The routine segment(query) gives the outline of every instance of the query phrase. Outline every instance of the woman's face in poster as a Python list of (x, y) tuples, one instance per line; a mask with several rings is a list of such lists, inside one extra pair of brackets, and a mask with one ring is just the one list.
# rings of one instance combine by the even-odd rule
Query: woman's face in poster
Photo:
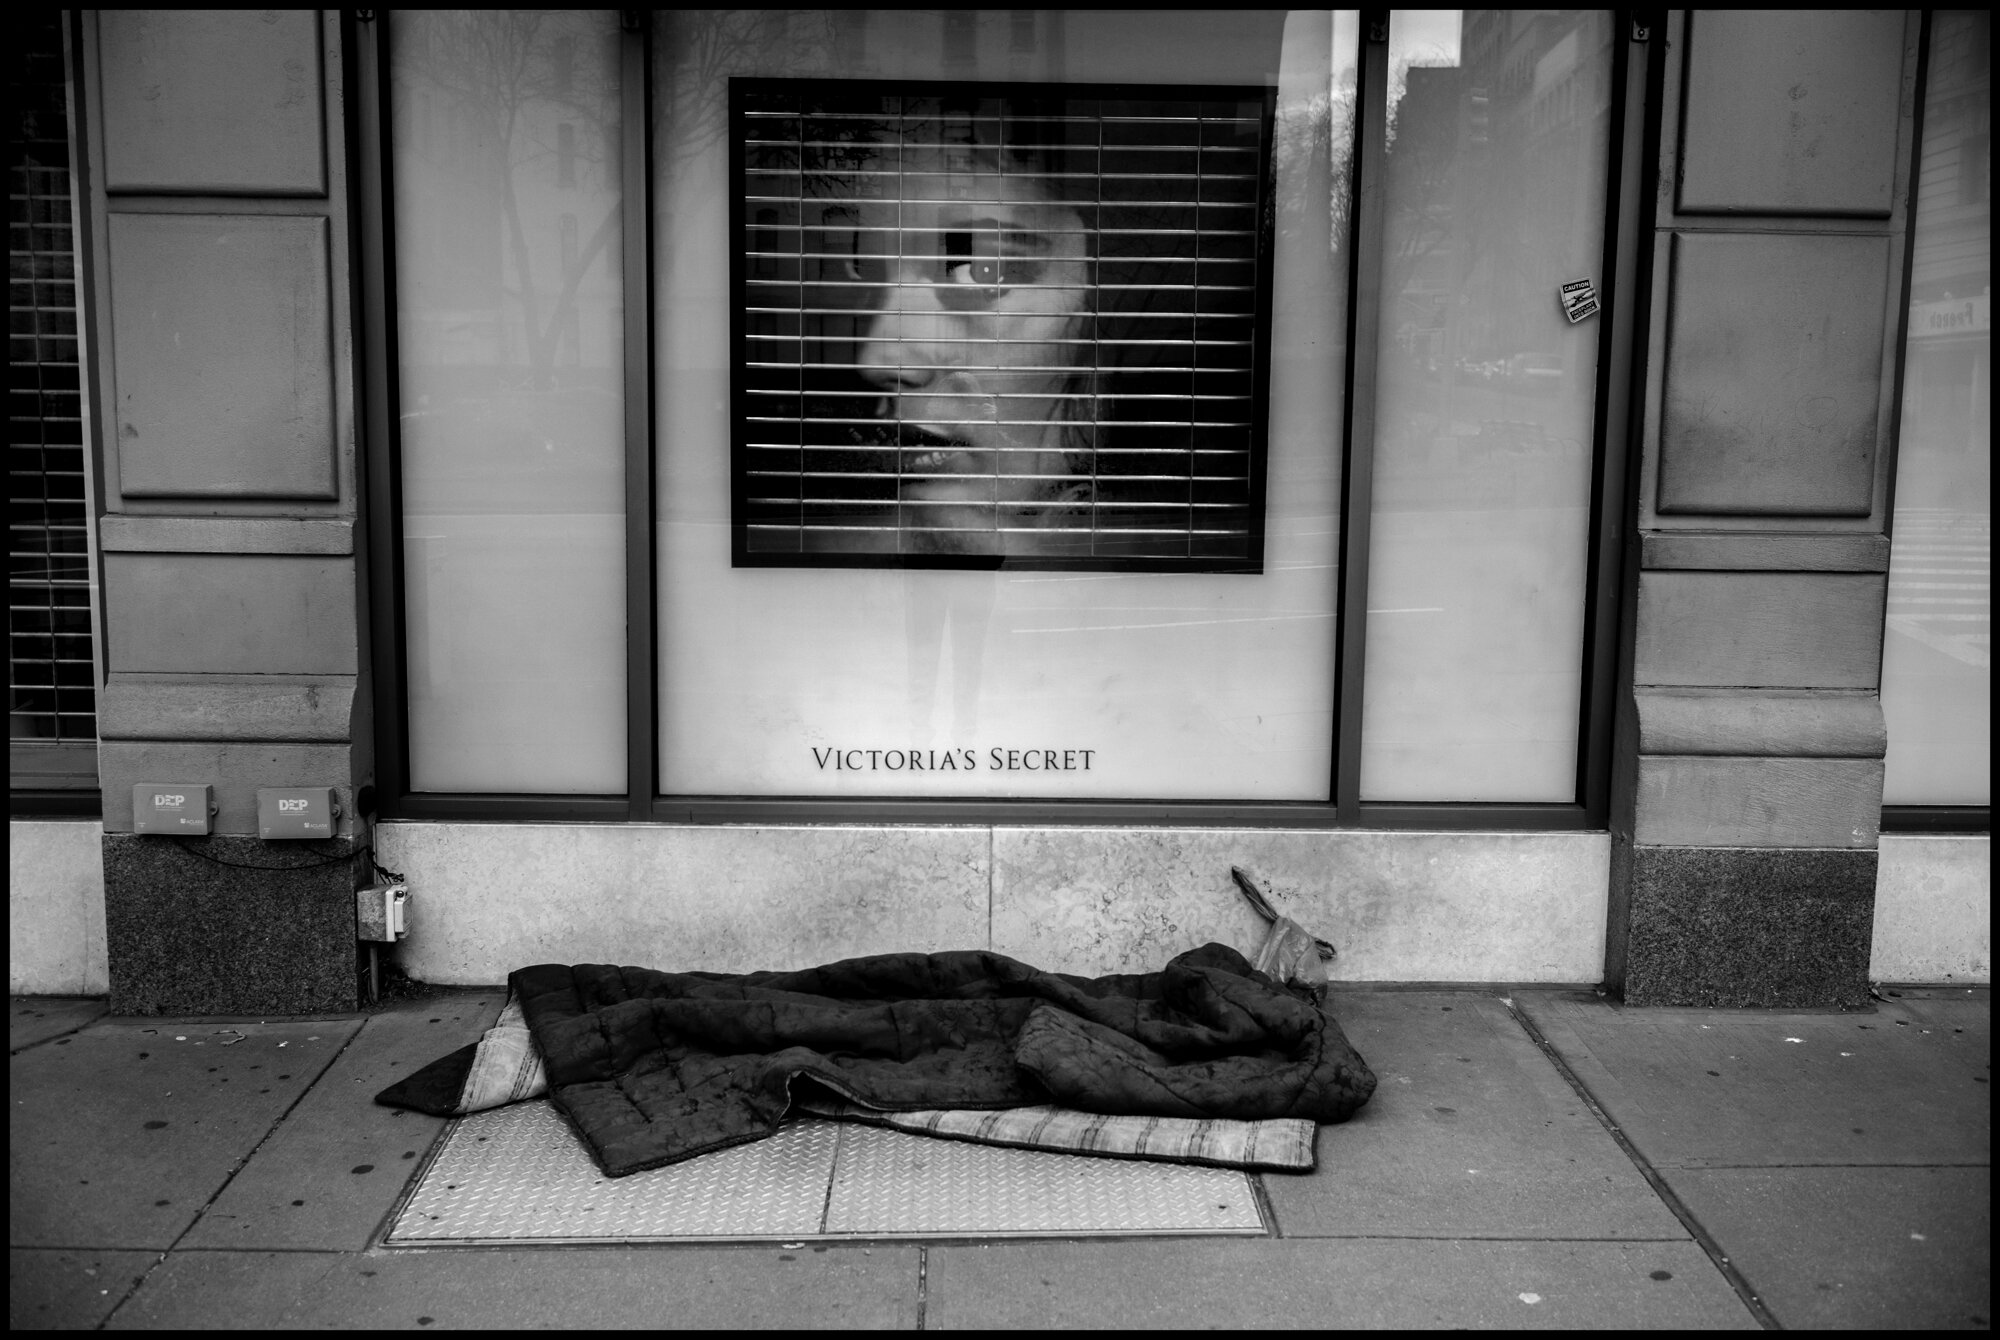
[(861, 329), (857, 360), (862, 378), (885, 393), (875, 408), (901, 448), (902, 501), (921, 505), (911, 520), (919, 527), (988, 530), (1011, 524), (1006, 505), (1045, 502), (1063, 490), (1070, 472), (1064, 448), (1071, 421), (1090, 417), (1090, 407), (1064, 403), (1081, 392), (1078, 369), (1090, 360), (1090, 249), (1080, 213), (1056, 198), (1044, 180), (1005, 163), (994, 151), (947, 146), (903, 149), (899, 173), (882, 175), (883, 194), (861, 202), (852, 277), (877, 286)]

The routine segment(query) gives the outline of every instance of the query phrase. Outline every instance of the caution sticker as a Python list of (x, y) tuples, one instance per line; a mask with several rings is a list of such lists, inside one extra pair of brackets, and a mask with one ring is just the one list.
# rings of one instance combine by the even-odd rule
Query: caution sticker
[(1573, 324), (1598, 313), (1600, 308), (1593, 282), (1587, 278), (1565, 282), (1559, 286), (1559, 301), (1568, 320)]

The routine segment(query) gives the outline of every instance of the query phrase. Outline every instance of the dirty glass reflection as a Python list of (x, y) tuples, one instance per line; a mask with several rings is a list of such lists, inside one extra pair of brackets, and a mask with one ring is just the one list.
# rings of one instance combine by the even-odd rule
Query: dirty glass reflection
[(1591, 11), (1397, 11), (1391, 17), (1386, 221), (1362, 766), (1363, 798), (1414, 801), (1572, 801), (1575, 787), (1593, 402), (1600, 320), (1588, 315), (1573, 324), (1562, 309), (1563, 284), (1600, 280), (1612, 68), (1610, 15)]
[(1990, 805), (1991, 493), (1990, 227), (1990, 14), (1942, 10), (1933, 19), (1920, 161), (1881, 693), (1888, 731), (1884, 802), (1915, 805)]
[(615, 792), (625, 789), (620, 205), (618, 20), (610, 11), (442, 11), (390, 14), (395, 235), (411, 777), (414, 790)]

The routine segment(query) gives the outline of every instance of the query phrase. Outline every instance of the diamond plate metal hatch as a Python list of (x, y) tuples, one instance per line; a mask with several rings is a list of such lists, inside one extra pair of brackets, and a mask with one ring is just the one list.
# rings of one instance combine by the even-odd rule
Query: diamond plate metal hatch
[(1267, 1232), (1252, 1179), (1236, 1170), (986, 1146), (815, 1118), (796, 1119), (768, 1138), (619, 1179), (604, 1178), (562, 1115), (546, 1102), (526, 1102), (478, 1113), (451, 1124), (382, 1242), (386, 1246), (418, 1246), (1034, 1236), (1261, 1235)]

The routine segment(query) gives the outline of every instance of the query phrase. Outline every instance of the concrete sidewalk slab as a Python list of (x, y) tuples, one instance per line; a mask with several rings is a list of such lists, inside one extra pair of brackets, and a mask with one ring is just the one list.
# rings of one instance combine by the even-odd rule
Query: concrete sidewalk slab
[(10, 1330), (93, 1329), (129, 1294), (159, 1258), (157, 1252), (56, 1248), (17, 1248), (10, 1252)]
[(1990, 1326), (1991, 1213), (1989, 1168), (1864, 1167), (1860, 1168), (1679, 1169), (1670, 1184), (1697, 1221), (1727, 1247), (1732, 1262), (1768, 1308), (1790, 1328), (1964, 1329)]
[(1526, 1013), (1777, 1321), (1784, 1326), (1973, 1326), (1990, 1316), (1990, 1002), (1986, 992), (1890, 998), (1872, 1012), (1788, 1013), (1754, 1010), (1632, 1010), (1570, 995), (1524, 992), (1519, 998)]
[(106, 1012), (107, 1003), (102, 997), (10, 997), (10, 1053), (79, 1029)]
[(403, 1003), (368, 1017), (325, 1074), (235, 1177), (179, 1245), (190, 1248), (361, 1249), (367, 1246), (444, 1126), (446, 1120), (376, 1105), (372, 1099), (382, 1088), (476, 1039), (492, 1024), (504, 1002), (504, 990), (444, 996)]
[(1353, 1119), (1317, 1133), (1317, 1168), (1309, 1175), (1267, 1174), (1263, 1180), (1281, 1232), (1288, 1237), (1424, 1236), (1429, 1237), (1687, 1239), (1687, 1232), (1584, 1103), (1495, 995), (1350, 990), (1333, 995), (1334, 1016), (1379, 1077), (1376, 1095)]
[(110, 1318), (111, 1329), (340, 1327), (357, 1329), (454, 1328), (534, 1329), (911, 1328), (918, 1323), (919, 1249), (844, 1246), (835, 1248), (679, 1248), (376, 1252), (368, 1254), (301, 1252), (177, 1252)]
[(10, 1057), (10, 1243), (14, 1246), (163, 1249), (173, 1244), (360, 1026), (358, 1019), (223, 1023), (124, 1018), (105, 1020)]
[(1631, 1009), (1569, 994), (1523, 991), (1517, 1002), (1618, 1126), (1654, 1167), (1980, 1163), (1990, 1158), (1990, 1085), (1978, 1081), (1990, 1064), (1990, 1009), (1976, 1002), (1953, 1006), (1955, 1022), (1945, 1022), (1945, 1002), (1924, 1001), (1925, 1014), (1894, 1000), (1869, 1013), (1791, 1013), (1757, 1010)]
[(1754, 1319), (1697, 1245), (1690, 1242), (1627, 1243), (1349, 1239), (1236, 1241), (1210, 1240), (1170, 1242), (1004, 1244), (930, 1248), (927, 1259), (926, 1329), (1137, 1328), (1161, 1329), (1247, 1328), (1756, 1328)]

